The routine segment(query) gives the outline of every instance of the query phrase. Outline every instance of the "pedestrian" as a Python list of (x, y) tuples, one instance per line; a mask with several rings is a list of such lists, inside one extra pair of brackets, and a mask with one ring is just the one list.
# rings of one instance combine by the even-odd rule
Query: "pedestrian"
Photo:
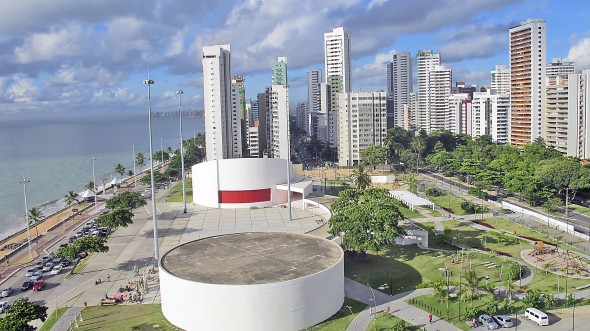
[(432, 320), (433, 316), (432, 314), (429, 314), (428, 319), (429, 317), (429, 323), (432, 324)]
[(110, 274), (108, 274), (107, 277), (108, 282), (110, 282)]

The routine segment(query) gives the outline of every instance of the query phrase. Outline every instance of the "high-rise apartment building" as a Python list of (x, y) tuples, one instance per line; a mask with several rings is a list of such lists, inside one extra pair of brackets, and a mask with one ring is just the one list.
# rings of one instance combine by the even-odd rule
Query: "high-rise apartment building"
[(427, 128), (425, 129), (427, 133), (434, 131), (444, 130), (447, 117), (449, 98), (451, 94), (452, 74), (451, 70), (442, 66), (436, 66), (428, 72), (427, 84), (428, 106), (428, 114), (429, 122)]
[(270, 111), (271, 93), (270, 88), (266, 88), (265, 92), (257, 94), (258, 116), (259, 125), (258, 127), (259, 149), (259, 153), (258, 157), (267, 157), (270, 153), (270, 124)]
[(548, 77), (546, 89), (546, 108), (544, 134), (544, 138), (547, 145), (554, 148), (563, 154), (569, 156), (578, 157), (584, 159), (590, 158), (590, 104), (588, 103), (590, 99), (590, 70), (585, 70), (580, 74), (559, 75)]
[(307, 96), (304, 125), (305, 131), (309, 136), (317, 138), (318, 133), (317, 120), (317, 115), (321, 110), (321, 89), (322, 79), (321, 70), (316, 69), (308, 71), (307, 76)]
[(429, 92), (429, 72), (437, 66), (440, 66), (440, 53), (435, 53), (431, 50), (419, 50), (416, 57), (417, 61), (417, 95), (416, 121), (416, 130), (425, 130), (430, 133), (430, 115)]
[(347, 92), (351, 92), (351, 81), (350, 37), (342, 26), (324, 34), (325, 66), (325, 83), (330, 84), (331, 102), (331, 110), (328, 114), (329, 145), (334, 147), (338, 146), (338, 121), (337, 117), (338, 111), (338, 93)]
[(232, 145), (234, 157), (242, 157), (247, 156), (245, 153), (247, 149), (246, 138), (247, 140), (246, 127), (247, 129), (246, 120), (242, 116), (243, 113), (245, 116), (245, 111), (242, 111), (242, 105), (240, 91), (243, 90), (243, 80), (240, 82), (234, 78), (231, 83), (231, 104), (232, 124), (234, 127), (235, 136)]
[(388, 111), (388, 123), (390, 123), (389, 127), (398, 126), (403, 127), (403, 108), (410, 103), (410, 92), (411, 94), (413, 89), (412, 72), (412, 64), (410, 52), (401, 52), (392, 54), (392, 62), (387, 64), (387, 91), (391, 101), (390, 108)]
[(445, 129), (457, 135), (460, 134), (471, 134), (471, 99), (468, 93), (456, 93), (449, 96), (447, 119), (445, 125)]
[(542, 129), (544, 120), (545, 102), (546, 34), (546, 24), (544, 19), (529, 19), (516, 26), (509, 29), (511, 82), (510, 95), (510, 143), (520, 147), (531, 142), (538, 137), (542, 136)]
[(361, 92), (339, 93), (339, 108), (338, 113), (340, 138), (338, 148), (338, 162), (340, 166), (350, 166), (357, 165), (361, 162), (360, 152), (368, 147), (376, 145), (384, 146), (387, 136), (387, 93), (382, 91), (377, 92)]
[(509, 94), (510, 92), (511, 81), (510, 80), (510, 70), (504, 65), (496, 65), (494, 70), (491, 71), (491, 89), (495, 90), (499, 94)]
[(233, 107), (237, 107), (237, 111), (239, 112), (240, 116), (240, 132), (241, 136), (240, 140), (242, 145), (241, 150), (239, 153), (242, 157), (248, 157), (247, 130), (250, 124), (250, 119), (249, 112), (246, 111), (246, 101), (245, 92), (244, 77), (239, 75), (232, 78), (232, 103)]
[(508, 142), (508, 118), (510, 99), (509, 94), (499, 94), (492, 90), (488, 90), (484, 92), (475, 92), (473, 95), (472, 104), (471, 127), (470, 136), (477, 137), (485, 135), (490, 135), (495, 143), (503, 144)]
[(575, 74), (575, 69), (574, 62), (565, 62), (560, 58), (553, 58), (551, 63), (547, 63), (546, 68), (546, 77), (554, 77), (560, 75), (564, 75)]
[[(271, 88), (271, 113), (270, 130), (271, 132), (270, 137), (271, 157), (278, 158), (289, 159), (289, 147), (290, 135), (289, 124), (290, 116), (287, 78), (287, 57), (279, 57), (277, 61), (273, 66), (273, 82), (283, 84), (273, 84)], [(275, 75), (275, 68), (281, 68), (280, 74)]]
[(206, 144), (206, 154), (207, 160), (234, 158), (240, 157), (241, 146), (240, 119), (240, 113), (237, 107), (234, 108), (232, 104), (232, 87), (230, 55), (230, 45), (216, 45), (212, 46), (205, 46), (203, 49), (202, 65), (203, 69), (204, 109)]

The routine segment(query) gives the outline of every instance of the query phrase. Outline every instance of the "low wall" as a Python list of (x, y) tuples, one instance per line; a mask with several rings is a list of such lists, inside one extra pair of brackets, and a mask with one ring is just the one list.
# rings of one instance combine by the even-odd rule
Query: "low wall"
[[(534, 211), (503, 201), (501, 206), (505, 209), (513, 210), (515, 213), (519, 213), (534, 217), (540, 222), (556, 228), (567, 233), (579, 236), (575, 230), (574, 232), (574, 226), (567, 224), (562, 221), (553, 218), (543, 214), (538, 213)], [(587, 238), (589, 236), (583, 235)]]
[(371, 183), (393, 183), (395, 179), (395, 176), (393, 175), (371, 175)]
[(329, 208), (317, 202), (307, 199), (303, 199), (303, 210), (308, 210), (307, 207), (308, 204), (311, 205), (318, 207), (322, 212), (321, 213), (317, 213), (318, 216), (320, 216), (324, 217), (327, 222), (330, 218), (331, 218), (332, 214)]

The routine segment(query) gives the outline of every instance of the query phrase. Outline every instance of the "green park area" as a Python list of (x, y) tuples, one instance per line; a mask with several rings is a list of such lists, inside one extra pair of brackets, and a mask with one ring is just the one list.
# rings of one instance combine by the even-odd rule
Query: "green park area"
[(345, 330), (352, 321), (355, 316), (364, 309), (367, 305), (361, 302), (347, 298), (345, 298), (345, 302), (339, 311), (327, 320), (310, 328), (306, 329), (312, 331), (336, 331)]
[(420, 327), (412, 325), (397, 317), (389, 313), (385, 312), (380, 312), (371, 322), (366, 330), (375, 331), (387, 331), (392, 330), (415, 331), (420, 330)]
[(436, 205), (440, 207), (445, 209), (449, 209), (449, 205), (452, 213), (456, 215), (466, 215), (469, 213), (461, 208), (461, 204), (466, 200), (459, 198), (452, 195), (444, 195), (436, 196), (428, 195), (428, 199)]
[(79, 326), (76, 330), (84, 331), (85, 330), (102, 330), (106, 331), (131, 330), (139, 330), (143, 331), (154, 330), (178, 330), (166, 320), (161, 311), (161, 305), (157, 304), (140, 304), (138, 305), (104, 306), (98, 306), (85, 308), (82, 312), (83, 321), (79, 322)]
[[(182, 185), (182, 181), (178, 181), (166, 194), (167, 198), (166, 202), (183, 202)], [(191, 203), (193, 199), (192, 192), (192, 180), (186, 178), (185, 182), (186, 188), (186, 199), (187, 203)]]

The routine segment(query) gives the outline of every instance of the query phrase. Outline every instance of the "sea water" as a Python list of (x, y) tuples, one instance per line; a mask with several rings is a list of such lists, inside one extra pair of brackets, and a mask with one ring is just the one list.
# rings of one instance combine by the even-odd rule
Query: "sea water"
[[(24, 186), (20, 182), (24, 175), (29, 182), (26, 186), (27, 208), (40, 207), (44, 215), (48, 215), (66, 206), (63, 198), (68, 191), (82, 192), (85, 184), (92, 180), (92, 155), (95, 159), (95, 174), (97, 185), (101, 185), (103, 179), (110, 181), (115, 177), (121, 177), (113, 171), (116, 164), (121, 163), (127, 170), (133, 170), (133, 144), (137, 153), (143, 153), (146, 158), (146, 164), (149, 164), (148, 115), (98, 115), (76, 116), (55, 113), (51, 118), (0, 118), (0, 239), (26, 226), (25, 219)], [(165, 117), (152, 116), (153, 151), (160, 150), (161, 145), (165, 150), (169, 145), (174, 150), (180, 147), (179, 116)], [(203, 131), (203, 117), (185, 117), (183, 119), (183, 138), (187, 139)]]

